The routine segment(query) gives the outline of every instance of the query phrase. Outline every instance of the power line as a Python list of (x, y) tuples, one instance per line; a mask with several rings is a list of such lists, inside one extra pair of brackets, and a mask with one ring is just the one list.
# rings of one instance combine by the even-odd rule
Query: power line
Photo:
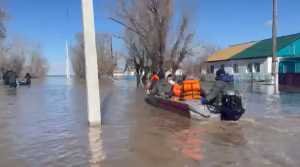
[(68, 0), (67, 0), (67, 4), (66, 15), (66, 30), (65, 34), (66, 38), (65, 36), (66, 40), (68, 37), (68, 17), (69, 13), (68, 4)]

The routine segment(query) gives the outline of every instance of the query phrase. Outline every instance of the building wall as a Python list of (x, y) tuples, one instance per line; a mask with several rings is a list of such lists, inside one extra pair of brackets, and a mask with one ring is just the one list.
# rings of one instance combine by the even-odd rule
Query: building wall
[(287, 58), (280, 58), (279, 61), (279, 68), (278, 72), (281, 73), (300, 73), (300, 58), (291, 58), (293, 59)]
[(255, 69), (254, 68), (255, 63), (259, 63), (260, 65), (260, 71), (259, 73), (263, 75), (266, 75), (271, 73), (271, 66), (272, 60), (269, 56), (269, 58), (248, 59), (234, 60), (225, 61), (215, 62), (210, 62), (208, 63), (208, 67), (214, 66), (214, 73), (219, 69), (220, 69), (223, 64), (224, 66), (224, 70), (228, 73), (232, 75), (234, 75), (235, 74), (233, 70), (234, 63), (238, 65), (238, 73), (241, 74), (245, 74), (250, 73), (247, 67), (248, 67), (248, 64), (252, 63), (253, 72), (256, 73)]
[[(271, 80), (272, 78), (271, 74), (272, 64), (272, 59), (273, 58), (270, 57), (266, 58), (249, 59), (233, 60), (217, 62), (214, 62), (208, 63), (208, 67), (211, 67), (211, 65), (214, 65), (214, 73), (219, 69), (221, 68), (221, 65), (224, 65), (224, 69), (228, 74), (233, 75), (234, 75), (235, 80), (239, 80), (239, 81), (252, 79), (252, 78), (256, 80)], [(255, 71), (255, 66), (254, 68), (255, 63), (259, 63), (260, 65), (260, 72)], [(234, 64), (238, 64), (238, 73), (234, 73)], [(253, 73), (251, 73), (248, 69), (248, 64), (249, 64), (252, 63), (252, 69)]]
[(294, 52), (293, 50), (295, 49), (295, 55), (299, 55), (300, 53), (300, 39), (299, 39), (295, 41), (289, 45), (281, 49), (276, 53), (278, 57), (283, 57), (290, 56), (294, 54), (293, 52)]

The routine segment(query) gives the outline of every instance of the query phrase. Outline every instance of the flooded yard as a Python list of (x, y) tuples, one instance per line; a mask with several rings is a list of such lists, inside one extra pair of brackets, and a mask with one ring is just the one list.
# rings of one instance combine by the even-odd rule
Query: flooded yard
[[(238, 123), (233, 123), (216, 121), (210, 122), (197, 122), (164, 110), (157, 109), (144, 102), (145, 95), (144, 91), (135, 87), (135, 81), (117, 80), (113, 82), (106, 80), (100, 80), (102, 120), (104, 124), (100, 127), (89, 127), (87, 123), (85, 80), (73, 79), (68, 82), (62, 77), (48, 77), (48, 78), (32, 80), (32, 85), (11, 89), (0, 85), (0, 167), (47, 167), (53, 166), (57, 167), (72, 166), (130, 167), (134, 166), (151, 167), (155, 166), (162, 167), (224, 166), (229, 167), (272, 167), (295, 167), (300, 166), (300, 146), (299, 142), (300, 134), (300, 93), (274, 93), (272, 86), (239, 84), (235, 87), (248, 98), (247, 112)], [(204, 89), (209, 90), (211, 83), (202, 83)]]

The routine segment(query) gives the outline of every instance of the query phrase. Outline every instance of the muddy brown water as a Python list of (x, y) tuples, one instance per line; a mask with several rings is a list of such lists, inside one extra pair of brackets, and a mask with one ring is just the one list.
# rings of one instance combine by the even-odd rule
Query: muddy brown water
[[(0, 85), (0, 167), (51, 167), (79, 166), (124, 167), (188, 167), (199, 166), (216, 167), (220, 166), (233, 167), (281, 167), (300, 167), (300, 145), (299, 141), (300, 135), (300, 113), (299, 109), (300, 99), (300, 94), (294, 93), (284, 93), (274, 94), (271, 86), (239, 84), (235, 87), (248, 98), (247, 112), (238, 123), (233, 123), (216, 121), (212, 122), (196, 122), (167, 111), (154, 108), (144, 102), (144, 91), (136, 89), (134, 81), (127, 81), (117, 80), (113, 83), (107, 80), (100, 81), (102, 115), (103, 123), (102, 127), (91, 127), (87, 126), (85, 80), (73, 79), (68, 83), (64, 77), (48, 77), (44, 79), (33, 80), (31, 86), (24, 86), (14, 90)], [(209, 89), (211, 83), (202, 83), (204, 89)]]

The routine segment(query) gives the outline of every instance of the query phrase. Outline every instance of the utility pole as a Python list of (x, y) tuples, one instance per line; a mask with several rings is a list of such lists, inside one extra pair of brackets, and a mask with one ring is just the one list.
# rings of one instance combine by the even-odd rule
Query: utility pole
[(274, 77), (274, 86), (276, 90), (278, 86), (278, 60), (276, 55), (277, 49), (276, 45), (277, 31), (277, 0), (273, 0), (273, 12), (272, 29), (272, 74)]
[(94, 19), (93, 0), (81, 0), (83, 29), (84, 42), (85, 60), (86, 85), (87, 93), (87, 102), (88, 116), (88, 120), (90, 125), (101, 125), (100, 95), (99, 86), (98, 73), (97, 54), (96, 47), (95, 30)]
[(68, 43), (66, 39), (66, 74), (68, 81), (70, 79), (70, 75), (69, 62), (69, 56), (68, 51), (69, 51), (68, 47)]
[(66, 19), (66, 29), (65, 36), (64, 40), (65, 38), (66, 52), (66, 75), (68, 81), (70, 78), (69, 62), (69, 57), (68, 50), (69, 52), (68, 45), (68, 41), (67, 43), (68, 35), (68, 0), (67, 0), (67, 4)]

